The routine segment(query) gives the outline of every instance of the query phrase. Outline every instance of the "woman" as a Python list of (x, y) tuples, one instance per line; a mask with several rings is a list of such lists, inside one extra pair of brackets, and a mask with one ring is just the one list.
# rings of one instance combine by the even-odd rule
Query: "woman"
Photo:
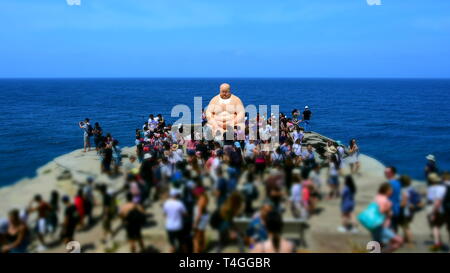
[(350, 167), (350, 169), (352, 174), (357, 173), (358, 173), (360, 167), (359, 160), (359, 148), (356, 142), (356, 139), (352, 139), (349, 144), (349, 155), (348, 159)]
[(266, 220), (266, 226), (269, 238), (267, 240), (260, 243), (256, 244), (254, 248), (251, 252), (254, 253), (294, 253), (294, 247), (293, 243), (283, 238), (282, 238), (281, 234), (283, 226), (282, 216), (276, 211), (272, 211), (267, 214)]
[(335, 197), (339, 197), (340, 193), (339, 192), (339, 165), (340, 165), (337, 161), (337, 155), (332, 153), (329, 157), (329, 166), (328, 181), (330, 189), (329, 197), (327, 198), (331, 199)]
[(9, 219), (8, 228), (6, 234), (5, 233), (6, 244), (1, 247), (1, 253), (27, 253), (27, 248), (29, 244), (28, 229), (25, 223), (20, 219), (18, 210), (15, 209), (9, 212)]
[(120, 148), (118, 140), (114, 139), (112, 143), (112, 157), (114, 161), (114, 174), (117, 175), (119, 174), (119, 168), (121, 165), (122, 161), (121, 148)]
[(205, 231), (209, 221), (209, 215), (207, 210), (209, 199), (204, 187), (201, 185), (201, 181), (199, 178), (198, 183), (199, 183), (193, 192), (197, 200), (196, 205), (194, 209), (194, 219), (193, 226), (194, 234), (193, 241), (194, 253), (202, 253), (205, 249)]
[(342, 220), (342, 225), (338, 229), (339, 232), (351, 232), (355, 233), (359, 231), (355, 228), (355, 223), (353, 213), (355, 205), (355, 195), (357, 190), (352, 176), (347, 175), (345, 179), (345, 183), (344, 188), (342, 192), (341, 206)]
[(93, 129), (94, 141), (97, 153), (100, 149), (100, 144), (102, 140), (103, 136), (103, 132), (101, 127), (100, 126), (98, 122), (96, 122)]
[(50, 232), (53, 233), (55, 232), (58, 226), (58, 222), (59, 204), (59, 195), (58, 191), (54, 190), (51, 192), (50, 201), (49, 203), (51, 208), (48, 222), (49, 221)]
[(390, 228), (392, 212), (392, 203), (389, 199), (393, 192), (392, 188), (389, 182), (384, 182), (379, 188), (378, 194), (376, 196), (374, 201), (378, 206), (381, 213), (385, 215), (384, 222), (380, 226), (372, 230), (371, 232), (373, 240), (379, 242), (383, 246), (384, 252), (392, 252), (397, 249), (403, 244), (403, 240), (400, 236), (396, 235), (394, 231)]
[(242, 199), (241, 195), (237, 192), (233, 192), (219, 209), (219, 213), (221, 221), (220, 222), (218, 232), (219, 230), (219, 238), (218, 253), (220, 253), (227, 243), (231, 240), (238, 240), (239, 250), (241, 253), (244, 251), (244, 247), (243, 240), (236, 228), (235, 229), (233, 219), (240, 213), (242, 205)]
[(411, 191), (412, 193), (411, 178), (408, 176), (404, 175), (399, 178), (402, 187), (401, 194), (401, 207), (399, 219), (399, 224), (403, 230), (404, 234), (404, 242), (412, 244), (412, 233), (410, 229), (410, 223), (412, 222), (414, 214), (414, 206), (411, 202)]
[(432, 230), (433, 237), (434, 243), (430, 250), (433, 251), (439, 251), (442, 247), (442, 240), (440, 230), (443, 225), (445, 221), (444, 212), (442, 204), (445, 196), (446, 188), (441, 182), (441, 179), (438, 174), (434, 173), (430, 173), (428, 177), (429, 186), (427, 190), (427, 213), (429, 224)]

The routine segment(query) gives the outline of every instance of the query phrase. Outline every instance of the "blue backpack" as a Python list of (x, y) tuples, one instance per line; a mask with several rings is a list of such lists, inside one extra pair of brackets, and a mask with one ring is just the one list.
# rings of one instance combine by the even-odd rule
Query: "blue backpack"
[(358, 215), (358, 219), (361, 224), (367, 229), (371, 231), (375, 229), (383, 224), (385, 219), (385, 215), (381, 213), (379, 205), (375, 202), (373, 202), (369, 204), (367, 208)]
[(422, 197), (415, 189), (411, 188), (408, 192), (409, 196), (409, 201), (414, 207), (414, 211), (418, 211), (420, 209), (420, 205), (422, 202)]

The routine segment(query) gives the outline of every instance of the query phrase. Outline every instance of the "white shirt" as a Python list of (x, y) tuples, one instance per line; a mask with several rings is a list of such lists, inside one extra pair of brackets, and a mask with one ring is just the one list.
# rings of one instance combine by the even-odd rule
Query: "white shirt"
[(178, 200), (170, 199), (164, 203), (163, 209), (166, 216), (166, 229), (169, 231), (177, 231), (182, 229), (183, 225), (183, 214), (186, 213), (186, 209), (182, 202)]
[(446, 187), (443, 185), (432, 185), (434, 186), (430, 186), (427, 191), (427, 198), (428, 200), (433, 202), (437, 200), (441, 200), (444, 198), (446, 191)]
[(291, 196), (290, 198), (293, 203), (300, 203), (302, 198), (302, 187), (300, 183), (296, 183), (292, 186), (291, 191)]

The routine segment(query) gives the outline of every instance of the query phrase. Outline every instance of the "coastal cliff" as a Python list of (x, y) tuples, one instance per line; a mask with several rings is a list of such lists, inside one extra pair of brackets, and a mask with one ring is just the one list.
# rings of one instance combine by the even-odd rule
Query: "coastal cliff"
[[(38, 169), (36, 177), (23, 179), (13, 185), (0, 188), (0, 218), (6, 217), (9, 210), (15, 208), (21, 209), (26, 207), (35, 194), (41, 194), (44, 198), (48, 198), (52, 190), (57, 190), (62, 194), (74, 195), (78, 188), (79, 183), (84, 183), (88, 177), (93, 177), (96, 184), (105, 183), (112, 189), (116, 190), (123, 186), (124, 176), (112, 178), (100, 173), (100, 161), (95, 151), (85, 153), (80, 149), (58, 157)], [(311, 227), (307, 232), (306, 239), (309, 247), (301, 251), (320, 252), (342, 252), (365, 251), (366, 244), (371, 240), (367, 231), (360, 227), (360, 234), (340, 234), (336, 229), (340, 224), (340, 200), (323, 200), (319, 205), (321, 213), (311, 218), (309, 222)], [(356, 198), (356, 213), (361, 212), (374, 197), (380, 184), (385, 181), (383, 174), (384, 168), (383, 164), (375, 159), (363, 154), (360, 157), (361, 168), (360, 173), (354, 176), (358, 191)], [(164, 219), (159, 202), (149, 209), (152, 215), (152, 225), (143, 230), (144, 238), (153, 246), (163, 252), (167, 251), (164, 224)], [(128, 252), (124, 231), (116, 236), (114, 247), (106, 248), (100, 244), (101, 228), (97, 226), (88, 231), (82, 232), (76, 235), (76, 239), (83, 244), (95, 245), (85, 252), (102, 252), (106, 251), (119, 252)], [(428, 239), (429, 232), (424, 212), (416, 214), (416, 218), (411, 227), (416, 239), (422, 242)], [(326, 142), (333, 140), (315, 133), (306, 133), (305, 138), (305, 144), (312, 144), (320, 159), (325, 151)], [(129, 155), (135, 154), (135, 147), (126, 147), (121, 150), (125, 161)], [(405, 247), (400, 250), (406, 252), (419, 252), (427, 250), (421, 245), (410, 248)], [(65, 252), (64, 245), (47, 250), (51, 252)], [(213, 230), (209, 229), (207, 233), (208, 238), (215, 238), (216, 234)], [(322, 169), (321, 176), (326, 182), (326, 171)], [(423, 184), (416, 181), (415, 183), (423, 192)], [(324, 182), (321, 191), (328, 191)], [(225, 251), (237, 251), (231, 247)], [(120, 225), (118, 218), (115, 225)]]

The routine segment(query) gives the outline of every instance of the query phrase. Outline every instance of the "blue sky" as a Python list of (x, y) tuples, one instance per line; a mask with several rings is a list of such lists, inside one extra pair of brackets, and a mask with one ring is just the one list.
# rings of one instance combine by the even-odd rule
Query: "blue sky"
[(426, 77), (450, 77), (450, 0), (381, 0), (382, 6), (369, 6), (365, 0), (258, 0), (233, 1), (207, 0), (81, 0), (81, 6), (70, 6), (63, 0), (0, 0), (0, 77)]

